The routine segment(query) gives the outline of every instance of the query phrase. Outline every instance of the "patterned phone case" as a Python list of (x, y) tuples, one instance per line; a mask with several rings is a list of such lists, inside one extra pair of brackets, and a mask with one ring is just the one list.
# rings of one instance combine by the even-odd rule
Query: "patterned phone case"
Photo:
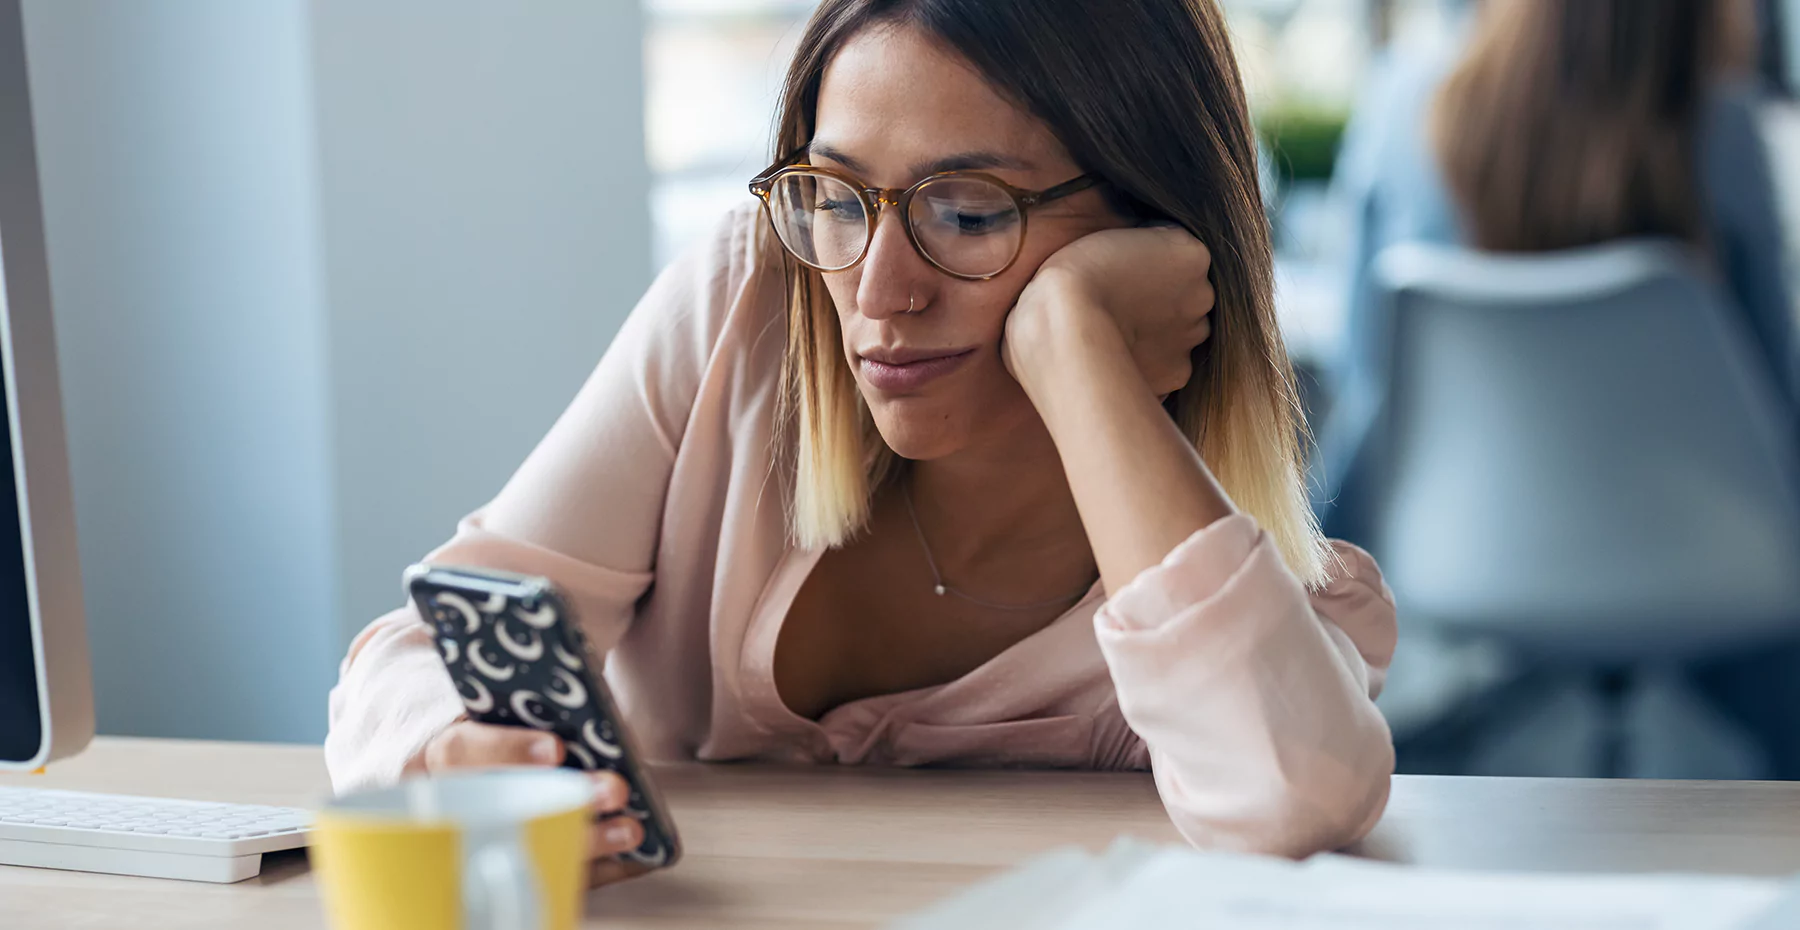
[(639, 761), (605, 682), (591, 664), (586, 640), (566, 605), (549, 580), (481, 569), (420, 565), (407, 572), (407, 588), (416, 608), (432, 627), (441, 657), (471, 718), (486, 723), (531, 727), (556, 733), (567, 746), (566, 768), (617, 771), (632, 789), (626, 812), (641, 822), (645, 841), (620, 859), (652, 869), (674, 864), (680, 852), (676, 831)]

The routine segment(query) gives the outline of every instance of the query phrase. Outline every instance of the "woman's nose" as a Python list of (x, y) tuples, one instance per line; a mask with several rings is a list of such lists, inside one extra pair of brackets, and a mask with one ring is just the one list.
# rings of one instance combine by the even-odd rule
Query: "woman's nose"
[(868, 319), (883, 320), (929, 304), (937, 273), (916, 251), (908, 238), (903, 216), (895, 208), (887, 208), (879, 215), (867, 254), (860, 266), (861, 275), (857, 290), (858, 311)]

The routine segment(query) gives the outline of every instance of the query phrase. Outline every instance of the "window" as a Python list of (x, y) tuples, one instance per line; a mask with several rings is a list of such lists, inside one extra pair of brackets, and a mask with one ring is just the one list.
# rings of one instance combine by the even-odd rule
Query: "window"
[(646, 137), (653, 182), (651, 201), (654, 230), (653, 256), (659, 267), (713, 227), (725, 210), (754, 200), (745, 187), (752, 176), (766, 166), (779, 88), (792, 50), (817, 0), (646, 0)]

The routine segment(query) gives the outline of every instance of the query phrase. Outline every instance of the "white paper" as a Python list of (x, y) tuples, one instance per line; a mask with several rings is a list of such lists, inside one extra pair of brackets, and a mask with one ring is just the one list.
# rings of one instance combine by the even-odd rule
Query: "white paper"
[(1161, 852), (1158, 846), (1133, 840), (1121, 840), (1100, 858), (1076, 846), (1056, 850), (976, 887), (939, 906), (894, 923), (893, 930), (926, 930), (930, 928), (1059, 927), (1062, 918), (1088, 901), (1111, 894), (1141, 865)]
[(1198, 926), (1213, 930), (1581, 930), (1742, 930), (1775, 904), (1785, 889), (1773, 880), (1685, 875), (1587, 875), (1468, 872), (1398, 866), (1334, 856), (1316, 857), (1305, 862), (1122, 843), (1099, 858), (1076, 848), (1056, 851), (945, 903), (893, 924), (893, 930), (972, 930), (1004, 926), (1048, 930), (1157, 930)]

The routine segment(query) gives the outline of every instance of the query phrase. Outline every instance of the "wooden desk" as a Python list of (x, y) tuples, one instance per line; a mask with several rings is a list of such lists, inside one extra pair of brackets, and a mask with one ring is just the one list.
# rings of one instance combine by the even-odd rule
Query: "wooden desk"
[[(1076, 842), (1098, 850), (1120, 833), (1158, 841), (1176, 841), (1147, 775), (815, 769), (688, 765), (658, 772), (689, 848), (679, 869), (591, 894), (589, 926), (616, 928), (783, 928), (874, 927), (1052, 847)], [(1781, 875), (1800, 870), (1800, 783), (1696, 783), (1400, 777), (1387, 818), (1359, 851), (1374, 857), (1439, 866), (1574, 870), (1687, 870)], [(0, 867), (0, 928), (130, 926), (135, 928), (319, 930), (324, 924), (303, 854), (270, 857), (260, 878), (227, 886)], [(314, 804), (328, 789), (318, 748), (104, 738), (44, 776), (0, 776), (0, 783), (299, 806)]]

